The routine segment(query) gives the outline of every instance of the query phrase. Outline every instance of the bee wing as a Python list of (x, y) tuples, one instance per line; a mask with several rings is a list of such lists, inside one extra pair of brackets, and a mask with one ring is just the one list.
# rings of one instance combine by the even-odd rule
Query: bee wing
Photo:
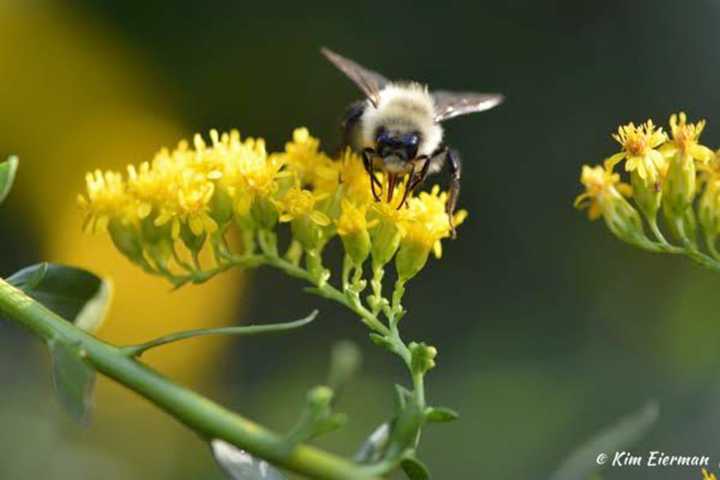
[(504, 96), (500, 94), (492, 93), (458, 92), (442, 91), (436, 91), (432, 93), (435, 103), (435, 121), (440, 122), (461, 115), (488, 110), (498, 105), (503, 102)]
[(379, 100), (379, 93), (385, 85), (390, 82), (383, 75), (365, 68), (353, 61), (323, 47), (320, 52), (332, 63), (355, 83), (363, 92), (374, 106), (377, 107)]

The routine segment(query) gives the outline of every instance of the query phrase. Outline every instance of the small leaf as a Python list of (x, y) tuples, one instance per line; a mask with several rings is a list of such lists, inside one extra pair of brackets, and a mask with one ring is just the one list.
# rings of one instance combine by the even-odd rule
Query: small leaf
[(412, 397), (412, 393), (406, 388), (399, 384), (395, 384), (395, 397), (394, 395), (396, 413), (398, 414), (405, 409), (408, 399)]
[(286, 480), (287, 477), (276, 468), (264, 460), (255, 457), (245, 451), (238, 448), (229, 443), (219, 439), (213, 439), (210, 444), (214, 458), (229, 478), (233, 480)]
[(419, 431), (424, 421), (424, 413), (419, 407), (417, 402), (413, 396), (407, 400), (405, 408), (400, 413), (393, 424), (392, 433), (389, 440), (386, 454), (386, 458), (400, 458), (408, 448), (413, 448), (417, 445)]
[(361, 463), (374, 463), (380, 460), (382, 457), (390, 435), (390, 424), (386, 422), (382, 424), (374, 430), (361, 446), (353, 457), (356, 462)]
[(18, 158), (15, 156), (11, 156), (4, 162), (0, 163), (0, 205), (3, 202), (10, 192), (15, 178), (18, 165)]
[(52, 357), (54, 386), (62, 404), (75, 420), (85, 425), (89, 422), (89, 414), (92, 402), (92, 393), (95, 380), (95, 372), (82, 358), (79, 353), (64, 344), (57, 341), (53, 341), (48, 344)]
[(393, 341), (387, 339), (385, 336), (375, 333), (370, 333), (369, 336), (372, 342), (376, 345), (384, 348), (390, 351), (392, 351), (394, 347)]
[(453, 421), (459, 418), (459, 414), (453, 410), (445, 407), (428, 407), (425, 412), (426, 420), (430, 422), (448, 422)]
[(406, 475), (410, 480), (429, 480), (431, 476), (429, 470), (421, 461), (414, 457), (408, 457), (403, 459), (401, 463), (401, 467)]
[(19, 288), (46, 307), (82, 329), (91, 333), (95, 332), (101, 324), (107, 312), (112, 289), (110, 283), (87, 271), (74, 267), (45, 263), (40, 263), (21, 270), (8, 278), (8, 282)]
[(129, 356), (139, 356), (147, 350), (180, 341), (201, 336), (218, 335), (229, 335), (248, 336), (273, 333), (281, 333), (305, 326), (316, 318), (318, 311), (316, 310), (309, 315), (299, 320), (284, 323), (222, 327), (198, 329), (183, 331), (163, 336), (141, 344), (128, 346), (123, 348), (124, 353)]
[(603, 465), (598, 460), (600, 455), (612, 456), (614, 452), (631, 446), (645, 435), (658, 418), (659, 409), (656, 403), (650, 402), (640, 410), (622, 418), (613, 425), (600, 432), (578, 448), (566, 459), (550, 478), (554, 480), (571, 480), (586, 479), (601, 469)]

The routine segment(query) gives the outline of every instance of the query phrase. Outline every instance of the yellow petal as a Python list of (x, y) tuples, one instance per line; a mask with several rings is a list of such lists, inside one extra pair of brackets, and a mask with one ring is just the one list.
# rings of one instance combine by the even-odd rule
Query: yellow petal
[(325, 226), (330, 225), (331, 221), (329, 217), (323, 213), (318, 211), (314, 211), (310, 213), (310, 219), (315, 223), (321, 226)]
[(624, 152), (620, 152), (618, 153), (613, 155), (605, 160), (604, 163), (605, 169), (609, 171), (612, 171), (615, 165), (617, 165), (626, 156)]
[(714, 155), (713, 151), (706, 147), (702, 145), (696, 144), (691, 147), (690, 152), (691, 155), (702, 162), (705, 163), (712, 159)]

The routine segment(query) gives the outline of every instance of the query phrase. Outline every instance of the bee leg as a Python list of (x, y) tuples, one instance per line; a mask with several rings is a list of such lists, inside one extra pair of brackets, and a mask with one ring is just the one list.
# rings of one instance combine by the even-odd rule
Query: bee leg
[(417, 182), (415, 179), (415, 165), (412, 163), (410, 173), (408, 174), (402, 199), (400, 203), (397, 208), (399, 211), (405, 203), (409, 194), (413, 187)]
[(394, 195), (394, 191), (396, 187), (397, 183), (397, 175), (388, 173), (387, 175), (388, 185), (387, 199), (387, 203), (391, 202)]
[(412, 182), (408, 179), (408, 185), (407, 190), (413, 192), (425, 181), (429, 174), (431, 159), (426, 156), (421, 156), (416, 160), (424, 160), (423, 165), (418, 173), (413, 180), (411, 175)]
[(380, 196), (376, 191), (376, 186), (380, 187), (380, 191), (382, 192), (382, 185), (376, 176), (375, 173), (372, 160), (372, 156), (375, 152), (370, 148), (365, 148), (362, 152), (363, 161), (364, 167), (366, 171), (370, 177), (371, 181), (371, 190), (374, 198), (378, 203), (381, 199)]
[(455, 226), (453, 220), (453, 216), (457, 203), (460, 192), (460, 182), (462, 166), (460, 158), (456, 151), (448, 149), (446, 155), (446, 160), (449, 168), (450, 176), (449, 193), (446, 205), (446, 211), (448, 215), (450, 223), (452, 238), (456, 238)]

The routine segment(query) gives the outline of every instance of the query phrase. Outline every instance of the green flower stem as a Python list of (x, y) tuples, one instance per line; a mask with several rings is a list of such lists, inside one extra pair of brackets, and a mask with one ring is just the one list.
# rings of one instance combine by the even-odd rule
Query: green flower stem
[(696, 247), (691, 244), (682, 247), (673, 245), (666, 243), (649, 242), (648, 244), (647, 250), (657, 253), (665, 253), (686, 255), (687, 256), (694, 261), (704, 267), (717, 272), (720, 272), (720, 259), (716, 259), (702, 252)]
[(61, 342), (79, 349), (88, 363), (100, 372), (137, 393), (169, 414), (207, 440), (221, 439), (288, 470), (318, 479), (369, 479), (382, 473), (377, 466), (362, 467), (313, 447), (300, 444), (289, 450), (284, 438), (190, 390), (177, 385), (135, 359), (129, 357), (119, 348), (89, 335), (49, 310), (0, 278), (0, 314), (21, 325), (46, 341)]
[(317, 309), (307, 317), (293, 322), (264, 325), (249, 325), (199, 329), (189, 330), (166, 335), (141, 344), (128, 346), (120, 347), (120, 351), (127, 356), (132, 357), (138, 357), (147, 350), (179, 341), (200, 336), (217, 335), (238, 335), (249, 336), (267, 333), (277, 333), (286, 331), (301, 327), (313, 321), (317, 315)]

